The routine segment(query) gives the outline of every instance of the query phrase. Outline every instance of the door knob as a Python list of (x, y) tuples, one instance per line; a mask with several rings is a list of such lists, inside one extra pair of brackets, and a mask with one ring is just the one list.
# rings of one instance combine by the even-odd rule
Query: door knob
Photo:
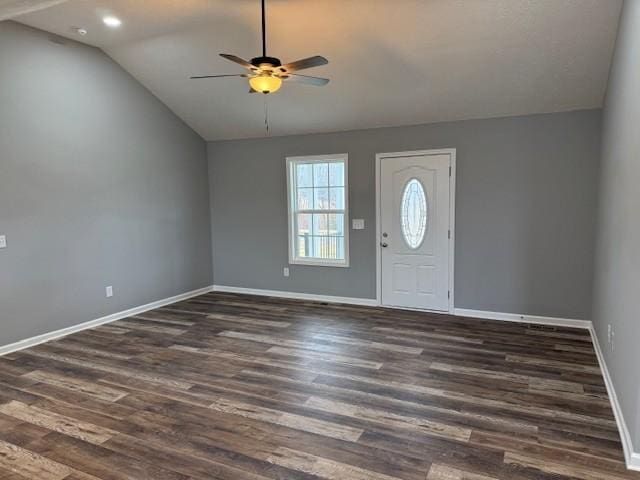
[(388, 247), (388, 243), (384, 242), (382, 242), (380, 243), (381, 247), (385, 248)]

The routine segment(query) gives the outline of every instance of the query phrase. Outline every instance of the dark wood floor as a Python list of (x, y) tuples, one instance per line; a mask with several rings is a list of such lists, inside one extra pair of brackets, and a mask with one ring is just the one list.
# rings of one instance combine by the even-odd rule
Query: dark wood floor
[(0, 358), (0, 480), (57, 480), (120, 479), (151, 480), (222, 479), (445, 480), (640, 479), (640, 474), (625, 471), (619, 437), (589, 335), (583, 330), (556, 329), (371, 308), (362, 308), (216, 293), (209, 294), (12, 354)]

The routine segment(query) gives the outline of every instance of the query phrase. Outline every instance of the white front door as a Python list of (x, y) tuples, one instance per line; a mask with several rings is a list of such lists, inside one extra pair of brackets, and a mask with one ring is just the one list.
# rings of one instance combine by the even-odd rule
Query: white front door
[(381, 300), (383, 305), (440, 311), (450, 311), (450, 228), (450, 193), (451, 189), (450, 180), (452, 153), (416, 154), (407, 153), (407, 156), (382, 156), (380, 160), (380, 208)]

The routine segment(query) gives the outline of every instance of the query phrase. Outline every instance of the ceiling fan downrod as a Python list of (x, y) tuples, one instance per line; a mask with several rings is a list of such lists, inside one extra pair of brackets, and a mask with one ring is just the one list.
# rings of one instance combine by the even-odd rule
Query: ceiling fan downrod
[(265, 4), (265, 0), (262, 0), (262, 42), (263, 50), (262, 48), (263, 57), (266, 57), (266, 19)]

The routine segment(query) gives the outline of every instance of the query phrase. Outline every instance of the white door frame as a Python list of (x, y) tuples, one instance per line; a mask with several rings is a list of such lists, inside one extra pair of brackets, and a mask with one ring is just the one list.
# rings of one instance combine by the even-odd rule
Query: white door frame
[[(450, 292), (448, 313), (453, 315), (454, 311), (455, 261), (454, 262), (455, 245), (455, 208), (456, 186), (456, 148), (425, 150), (385, 153), (376, 154), (375, 190), (376, 198), (376, 300), (378, 305), (382, 305), (382, 290), (381, 259), (382, 251), (380, 243), (381, 233), (381, 162), (383, 158), (397, 158), (411, 156), (449, 154), (450, 160), (451, 173), (450, 171), (449, 227), (451, 234), (449, 240), (449, 290)], [(402, 307), (402, 309), (411, 309)], [(438, 311), (435, 313), (444, 313)]]

